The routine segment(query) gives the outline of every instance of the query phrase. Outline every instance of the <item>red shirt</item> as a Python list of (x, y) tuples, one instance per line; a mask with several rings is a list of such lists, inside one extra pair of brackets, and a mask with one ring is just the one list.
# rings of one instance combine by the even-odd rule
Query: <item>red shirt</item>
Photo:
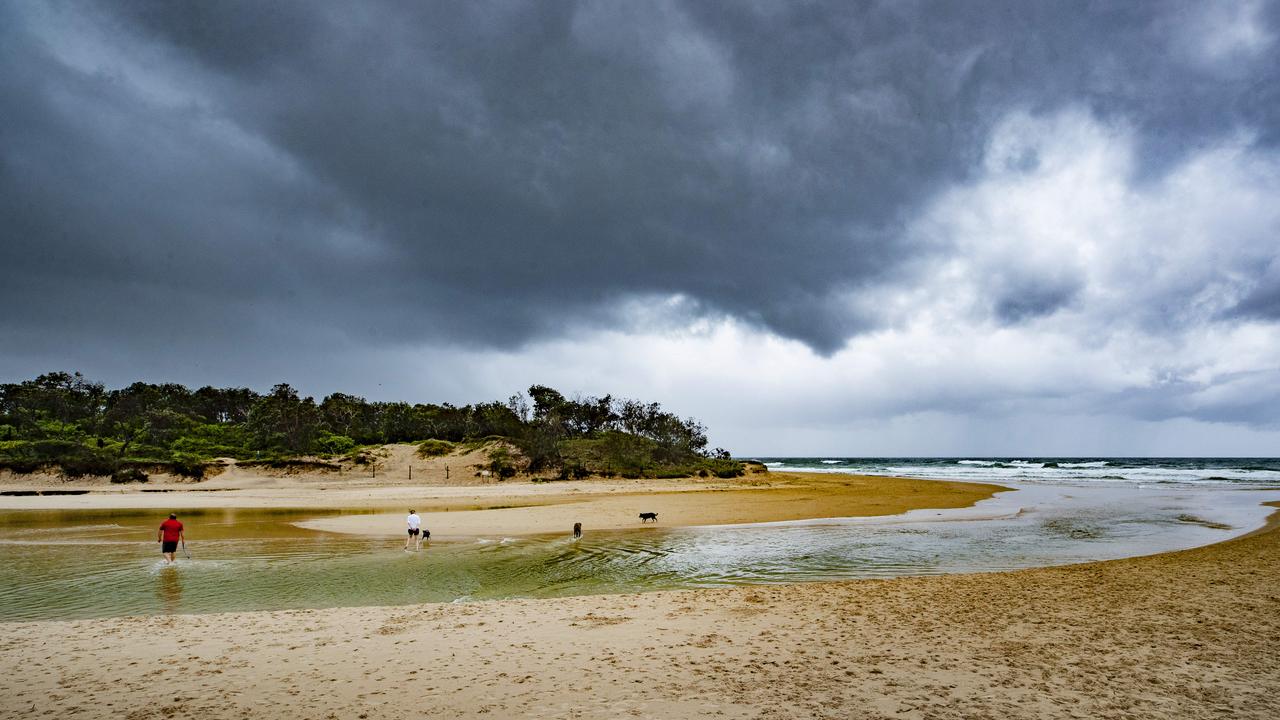
[(160, 526), (163, 540), (167, 542), (177, 542), (180, 538), (180, 534), (183, 529), (183, 524), (179, 521), (175, 519), (166, 519)]

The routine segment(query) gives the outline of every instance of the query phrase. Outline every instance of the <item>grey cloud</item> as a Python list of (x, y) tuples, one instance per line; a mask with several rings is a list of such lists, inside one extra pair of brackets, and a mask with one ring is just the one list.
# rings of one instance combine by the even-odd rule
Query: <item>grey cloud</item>
[[(1260, 274), (1254, 287), (1245, 297), (1225, 314), (1228, 317), (1252, 318), (1270, 320), (1280, 320), (1280, 255), (1272, 260), (1264, 272)], [(1272, 240), (1280, 245), (1280, 236)]]
[[(0, 300), (9, 308), (52, 286), (38, 307), (0, 319), (0, 332), (40, 332), (52, 344), (83, 338), (104, 317), (130, 316), (98, 341), (129, 347), (163, 335), (177, 348), (200, 347), (211, 335), (229, 340), (249, 356), (317, 337), (378, 347), (425, 340), (506, 349), (580, 325), (616, 324), (611, 308), (635, 298), (682, 295), (707, 314), (735, 317), (828, 354), (880, 320), (838, 301), (851, 291), (907, 272), (908, 263), (945, 249), (921, 246), (900, 230), (938, 190), (972, 175), (991, 124), (1009, 109), (1081, 105), (1131, 121), (1142, 133), (1144, 171), (1152, 173), (1223, 133), (1253, 129), (1261, 145), (1275, 144), (1280, 104), (1275, 45), (1252, 49), (1225, 75), (1191, 55), (1175, 60), (1194, 4), (1081, 6), (1077, 3), (808, 3), (756, 7), (738, 3), (207, 3), (129, 2), (0, 7), (0, 227)], [(1049, 312), (1071, 298), (1071, 288), (1031, 284), (1001, 296), (993, 311), (1008, 323)], [(97, 30), (96, 68), (69, 63), (56, 46), (74, 20)], [(1270, 4), (1257, 18), (1275, 33), (1276, 13)]]
[(1176, 418), (1188, 418), (1202, 422), (1241, 424), (1263, 429), (1280, 429), (1280, 424), (1275, 411), (1275, 399), (1280, 392), (1280, 372), (1273, 370), (1256, 370), (1231, 374), (1208, 381), (1194, 381), (1175, 376), (1150, 387), (1130, 389), (1106, 399), (1109, 406), (1131, 417), (1154, 421), (1161, 421)]
[(1011, 287), (1005, 289), (995, 301), (994, 312), (997, 318), (1004, 323), (1013, 324), (1050, 315), (1070, 303), (1079, 291), (1079, 283), (1069, 280), (1030, 277), (1021, 279)]
[(1233, 309), (1232, 315), (1273, 320), (1280, 319), (1280, 284), (1273, 284), (1269, 286), (1259, 288)]

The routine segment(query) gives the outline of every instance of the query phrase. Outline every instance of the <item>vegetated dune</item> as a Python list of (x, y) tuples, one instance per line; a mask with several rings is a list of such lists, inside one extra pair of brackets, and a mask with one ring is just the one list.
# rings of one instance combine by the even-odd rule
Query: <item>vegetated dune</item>
[(362, 454), (364, 461), (359, 463), (346, 459), (303, 458), (299, 461), (278, 464), (225, 460), (226, 470), (206, 482), (206, 486), (212, 488), (287, 486), (294, 484), (340, 484), (351, 487), (426, 486), (464, 486), (493, 484), (499, 480), (481, 467), (488, 463), (489, 444), (471, 448), (465, 447), (443, 456), (425, 457), (418, 454), (416, 444), (391, 444), (374, 448)]
[(329, 484), (339, 482), (349, 486), (463, 486), (492, 484), (501, 480), (483, 468), (489, 463), (489, 453), (500, 441), (464, 445), (459, 443), (456, 450), (445, 455), (430, 457), (419, 455), (417, 444), (388, 444), (360, 452), (360, 463), (348, 458), (305, 457), (280, 461), (260, 461), (217, 458), (208, 465), (205, 479), (199, 480), (163, 473), (149, 473), (147, 483), (114, 484), (105, 476), (64, 477), (51, 469), (25, 474), (0, 469), (0, 486), (39, 488), (99, 488), (138, 489), (162, 486), (180, 486), (215, 489), (290, 487), (302, 484)]

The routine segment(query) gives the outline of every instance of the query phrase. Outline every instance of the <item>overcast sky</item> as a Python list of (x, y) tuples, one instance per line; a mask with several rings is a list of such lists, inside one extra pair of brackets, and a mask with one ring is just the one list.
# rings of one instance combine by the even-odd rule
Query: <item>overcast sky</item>
[(287, 381), (311, 395), (345, 391), (380, 400), (473, 402), (505, 397), (536, 382), (572, 393), (636, 396), (709, 423), (713, 442), (742, 455), (1280, 454), (1280, 3), (1276, 2), (543, 2), (0, 2), (0, 382), (65, 368), (117, 386), (139, 380), (256, 387)]

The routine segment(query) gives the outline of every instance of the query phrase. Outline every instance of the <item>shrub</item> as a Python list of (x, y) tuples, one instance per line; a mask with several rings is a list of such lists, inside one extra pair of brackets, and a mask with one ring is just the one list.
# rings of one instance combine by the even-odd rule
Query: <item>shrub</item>
[(435, 457), (447, 455), (454, 451), (455, 445), (449, 441), (436, 439), (428, 439), (419, 443), (417, 447), (417, 454), (421, 457)]
[(339, 455), (350, 452), (355, 446), (355, 442), (349, 436), (327, 433), (323, 433), (316, 439), (316, 445), (322, 453), (330, 455)]
[(206, 468), (206, 464), (197, 458), (180, 456), (173, 459), (168, 465), (170, 470), (173, 474), (192, 479), (199, 480), (203, 480)]
[(559, 473), (558, 478), (562, 480), (576, 479), (583, 479), (589, 477), (591, 474), (590, 470), (583, 464), (574, 462), (564, 464)]
[(59, 460), (60, 474), (65, 478), (77, 478), (87, 476), (109, 476), (114, 474), (118, 468), (118, 461), (112, 457), (93, 454), (85, 454), (71, 457), (64, 457)]
[(513, 477), (517, 473), (517, 469), (513, 461), (510, 451), (504, 446), (497, 446), (488, 452), (490, 460), (486, 468), (501, 479)]
[(0, 440), (0, 457), (5, 459), (34, 458), (35, 455), (32, 441), (22, 440)]
[(35, 472), (40, 469), (43, 465), (40, 461), (28, 459), (5, 459), (0, 461), (0, 469), (7, 469), (14, 473), (23, 474), (27, 474)]
[(67, 456), (82, 456), (89, 450), (80, 443), (66, 440), (52, 439), (32, 441), (28, 446), (31, 452), (38, 458), (55, 461), (60, 461)]
[(708, 462), (709, 470), (719, 478), (732, 478), (741, 476), (745, 474), (744, 467), (742, 463), (730, 460), (712, 460)]
[(111, 482), (118, 484), (136, 482), (143, 483), (147, 482), (149, 478), (147, 474), (141, 470), (135, 467), (126, 467), (119, 469), (111, 475)]

